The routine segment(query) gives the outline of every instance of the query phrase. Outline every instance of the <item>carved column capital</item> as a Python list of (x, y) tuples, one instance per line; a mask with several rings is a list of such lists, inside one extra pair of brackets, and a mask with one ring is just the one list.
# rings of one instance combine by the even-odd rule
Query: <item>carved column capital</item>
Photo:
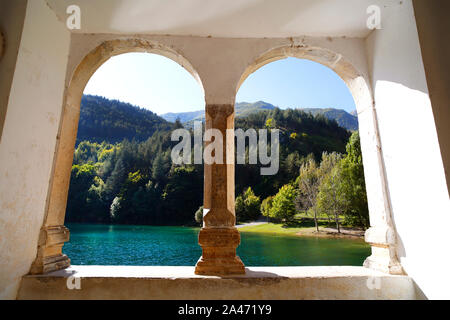
[(206, 105), (206, 112), (212, 119), (216, 121), (221, 121), (219, 120), (225, 121), (229, 116), (234, 115), (234, 105), (213, 104), (209, 104), (211, 105)]

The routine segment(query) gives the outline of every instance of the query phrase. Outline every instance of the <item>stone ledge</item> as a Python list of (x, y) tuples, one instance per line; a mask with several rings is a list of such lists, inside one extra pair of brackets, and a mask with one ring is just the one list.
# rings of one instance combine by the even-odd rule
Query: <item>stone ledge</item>
[[(390, 275), (362, 267), (343, 266), (339, 267), (254, 267), (246, 268), (246, 274), (222, 277), (217, 276), (194, 275), (194, 267), (125, 266), (72, 266), (64, 270), (60, 270), (43, 275), (28, 275), (23, 277), (17, 299), (225, 299), (229, 300), (236, 299), (266, 300), (279, 299), (416, 299), (415, 283), (407, 276)], [(81, 289), (68, 289), (67, 284), (70, 276), (80, 279)]]

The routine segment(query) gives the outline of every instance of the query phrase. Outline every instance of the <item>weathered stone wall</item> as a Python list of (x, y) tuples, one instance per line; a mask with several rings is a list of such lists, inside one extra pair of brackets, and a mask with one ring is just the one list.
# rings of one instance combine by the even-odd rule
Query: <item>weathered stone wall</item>
[(397, 254), (406, 273), (413, 278), (429, 298), (449, 298), (447, 287), (450, 283), (450, 277), (441, 275), (447, 274), (450, 267), (450, 256), (445, 253), (449, 242), (445, 228), (450, 222), (450, 205), (444, 170), (433, 113), (426, 80), (412, 4), (405, 0), (402, 5), (389, 12), (389, 16), (382, 20), (382, 29), (374, 31), (367, 39), (367, 45), (371, 78), (374, 94), (387, 185), (386, 190), (387, 200), (392, 212), (393, 220), (397, 234), (391, 234), (397, 241)]
[(7, 108), (0, 146), (0, 246), (0, 298), (15, 298), (19, 287), (21, 277), (29, 271), (31, 264), (36, 256), (39, 231), (42, 225), (48, 197), (49, 181), (51, 180), (56, 141), (60, 121), (70, 37), (70, 33), (56, 18), (43, 1), (28, 1), (22, 36), (18, 52)]
[(1, 42), (0, 45), (0, 140), (2, 134), (12, 80), (13, 78), (22, 31), (26, 8), (27, 2), (26, 0), (9, 1), (7, 0), (0, 0), (0, 23)]

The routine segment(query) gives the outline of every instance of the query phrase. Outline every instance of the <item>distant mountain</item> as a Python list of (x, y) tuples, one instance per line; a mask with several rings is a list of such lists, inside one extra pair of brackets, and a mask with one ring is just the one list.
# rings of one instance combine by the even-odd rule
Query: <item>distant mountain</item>
[(328, 108), (323, 109), (321, 108), (302, 108), (300, 109), (306, 112), (309, 112), (314, 115), (318, 114), (322, 114), (326, 117), (331, 120), (335, 120), (340, 126), (345, 128), (349, 130), (358, 130), (358, 121), (357, 116), (349, 113), (344, 110), (340, 109)]
[[(340, 109), (328, 108), (324, 109), (320, 108), (298, 108), (306, 112), (309, 112), (314, 115), (318, 114), (322, 114), (330, 120), (335, 120), (340, 126), (349, 130), (358, 130), (358, 121), (356, 116)], [(274, 105), (263, 101), (259, 101), (254, 103), (240, 102), (235, 105), (236, 115), (237, 118), (242, 117), (246, 117), (249, 115), (265, 110), (272, 110), (276, 108)], [(187, 127), (192, 127), (194, 121), (204, 121), (204, 110), (197, 110), (199, 111), (161, 114), (161, 117), (168, 121), (175, 122), (177, 118)]]
[(83, 95), (81, 103), (80, 117), (77, 137), (77, 141), (86, 140), (100, 142), (104, 141), (112, 143), (122, 141), (123, 139), (143, 141), (150, 137), (156, 131), (170, 130), (174, 128), (174, 124), (169, 122), (150, 111), (133, 105), (116, 100), (110, 100), (99, 96), (87, 95)]
[[(236, 104), (235, 107), (236, 117), (244, 116), (264, 110), (271, 110), (276, 107), (271, 104), (263, 101), (259, 101), (254, 103), (241, 102)], [(200, 110), (191, 112), (170, 113), (166, 113), (159, 116), (170, 122), (175, 122), (178, 118), (181, 123), (187, 123), (193, 121), (204, 121), (205, 117), (204, 110)]]
[(171, 122), (175, 122), (178, 118), (180, 122), (184, 123), (190, 121), (199, 117), (199, 118), (203, 118), (204, 116), (204, 112), (203, 110), (200, 110), (196, 111), (189, 112), (173, 113), (166, 113), (159, 116), (161, 117), (167, 121)]

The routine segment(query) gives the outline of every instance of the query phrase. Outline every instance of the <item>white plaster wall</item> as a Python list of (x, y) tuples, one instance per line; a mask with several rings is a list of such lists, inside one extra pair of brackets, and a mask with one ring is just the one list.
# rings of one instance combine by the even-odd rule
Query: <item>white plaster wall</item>
[(382, 29), (374, 31), (367, 39), (367, 45), (372, 84), (374, 89), (375, 102), (379, 123), (380, 135), (386, 171), (390, 202), (394, 221), (398, 234), (398, 255), (405, 270), (415, 281), (428, 298), (434, 299), (443, 298), (450, 299), (448, 288), (450, 284), (450, 257), (448, 249), (450, 242), (447, 229), (450, 224), (450, 205), (441, 155), (437, 138), (436, 129), (429, 97), (411, 0), (403, 1), (403, 5), (391, 8), (387, 11), (382, 12)]
[(69, 46), (70, 34), (63, 24), (57, 20), (55, 14), (48, 8), (43, 0), (28, 1), (22, 38), (19, 50), (0, 147), (0, 299), (15, 299), (21, 277), (28, 272), (36, 254), (38, 235), (43, 219), (57, 133), (60, 119)]
[(26, 8), (26, 0), (18, 0), (13, 2), (6, 0), (0, 0), (0, 31), (2, 35), (0, 43), (1, 48), (0, 49), (0, 140), (3, 129), (4, 119), (6, 112), (15, 66), (21, 38), (24, 19)]

